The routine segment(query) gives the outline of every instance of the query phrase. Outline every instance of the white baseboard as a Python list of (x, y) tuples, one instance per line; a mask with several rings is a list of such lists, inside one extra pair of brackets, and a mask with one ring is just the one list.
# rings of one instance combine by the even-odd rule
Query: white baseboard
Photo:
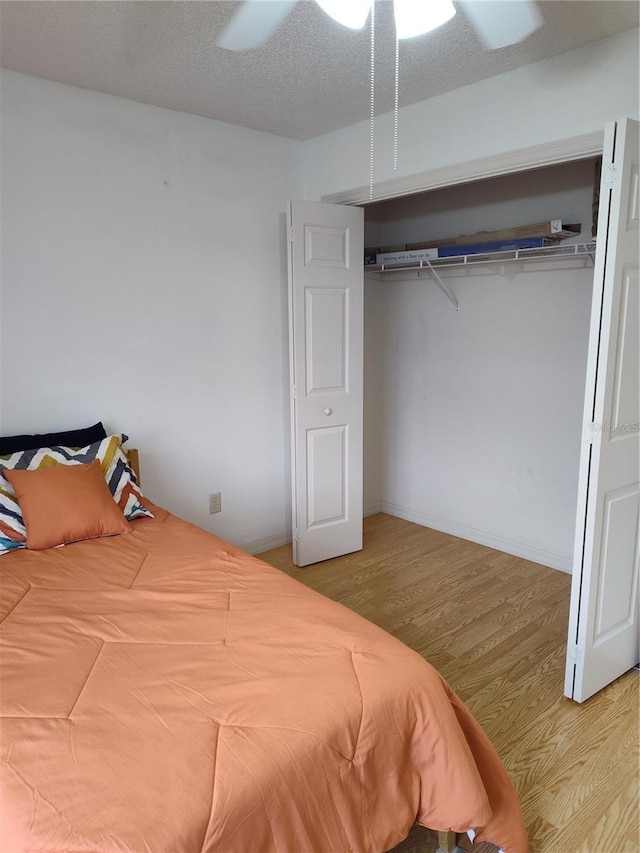
[[(287, 530), (262, 539), (254, 540), (238, 545), (244, 550), (253, 555), (292, 543), (292, 535), (291, 530)], [(382, 511), (381, 502), (366, 505), (363, 510), (363, 515), (366, 517), (378, 513)]]
[(363, 509), (363, 517), (366, 517), (382, 512), (382, 506), (381, 502), (378, 502), (366, 505)]
[(284, 531), (265, 538), (255, 540), (239, 545), (244, 550), (253, 555), (261, 553), (291, 543), (292, 539), (291, 531)]
[[(406, 520), (505, 552), (570, 574), (572, 570), (572, 558), (560, 555), (464, 526), (399, 505), (386, 501), (382, 501), (364, 506), (363, 515), (366, 517), (381, 512)], [(292, 535), (290, 530), (281, 532), (265, 538), (252, 541), (239, 545), (244, 550), (253, 555), (292, 543)]]
[(572, 560), (571, 556), (560, 555), (468, 527), (454, 523), (383, 500), (380, 505), (382, 512), (443, 532), (499, 550), (543, 565), (551, 568), (571, 574), (572, 570)]

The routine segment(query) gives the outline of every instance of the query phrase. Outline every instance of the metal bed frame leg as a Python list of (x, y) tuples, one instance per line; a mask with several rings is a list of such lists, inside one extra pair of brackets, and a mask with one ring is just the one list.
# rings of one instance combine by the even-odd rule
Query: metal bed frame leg
[(438, 831), (438, 846), (437, 853), (453, 853), (457, 849), (456, 844), (456, 834), (451, 831)]

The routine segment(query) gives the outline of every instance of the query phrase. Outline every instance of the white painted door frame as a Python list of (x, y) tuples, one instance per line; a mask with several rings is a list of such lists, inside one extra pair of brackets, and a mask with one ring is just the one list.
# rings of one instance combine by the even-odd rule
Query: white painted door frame
[(323, 202), (338, 204), (364, 204), (492, 178), (543, 167), (600, 156), (603, 150), (604, 128), (594, 132), (489, 156), (381, 182), (374, 187), (374, 198), (370, 199), (368, 186), (357, 187), (321, 197)]

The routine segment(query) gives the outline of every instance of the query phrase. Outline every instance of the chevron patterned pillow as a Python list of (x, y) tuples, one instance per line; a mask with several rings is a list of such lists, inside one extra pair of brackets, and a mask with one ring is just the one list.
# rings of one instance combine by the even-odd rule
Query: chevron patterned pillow
[(0, 457), (0, 555), (15, 549), (26, 547), (26, 532), (24, 522), (14, 490), (3, 473), (6, 469), (33, 470), (60, 464), (67, 465), (87, 464), (95, 459), (99, 460), (106, 482), (114, 499), (128, 520), (144, 517), (153, 517), (153, 513), (141, 504), (142, 495), (133, 472), (121, 447), (121, 436), (113, 435), (83, 448), (54, 447), (23, 451)]

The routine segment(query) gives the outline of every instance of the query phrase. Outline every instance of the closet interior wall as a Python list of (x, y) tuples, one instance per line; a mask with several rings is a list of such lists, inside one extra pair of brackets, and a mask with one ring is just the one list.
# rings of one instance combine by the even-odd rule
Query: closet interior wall
[[(365, 508), (369, 513), (377, 509), (567, 571), (571, 570), (593, 271), (590, 258), (556, 259), (437, 269), (461, 305), (458, 313), (427, 272), (365, 276)], [(582, 225), (582, 234), (563, 243), (590, 242), (595, 160), (585, 160), (372, 204), (365, 206), (365, 246), (418, 242), (557, 219)]]

